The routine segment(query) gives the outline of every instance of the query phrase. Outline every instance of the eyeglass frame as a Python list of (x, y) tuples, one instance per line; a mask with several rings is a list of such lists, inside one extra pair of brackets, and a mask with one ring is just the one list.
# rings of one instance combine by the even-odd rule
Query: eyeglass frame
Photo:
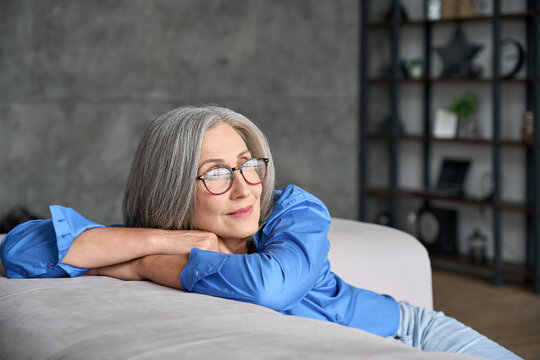
[[(247, 184), (252, 185), (257, 185), (263, 183), (266, 178), (268, 172), (268, 168), (269, 158), (252, 158), (245, 161), (239, 166), (233, 167), (234, 168), (229, 168), (225, 166), (219, 166), (215, 168), (210, 169), (201, 175), (196, 177), (196, 180), (202, 181), (204, 186), (209, 193), (213, 195), (220, 195), (224, 194), (229, 191), (232, 187), (234, 180), (234, 172), (239, 170), (242, 177)], [(229, 185), (225, 191), (218, 193), (213, 193), (208, 187), (203, 177), (209, 172), (219, 168), (227, 169), (231, 174), (230, 178)], [(247, 180), (244, 175), (242, 170), (242, 166), (248, 162), (255, 159), (264, 161), (265, 167), (265, 172), (263, 177), (260, 182), (252, 183)]]

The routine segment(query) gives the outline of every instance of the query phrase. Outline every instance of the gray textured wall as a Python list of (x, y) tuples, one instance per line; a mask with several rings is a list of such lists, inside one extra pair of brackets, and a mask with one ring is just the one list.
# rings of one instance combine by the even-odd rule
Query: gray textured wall
[(0, 5), (0, 162), (0, 215), (19, 203), (48, 217), (47, 204), (59, 204), (74, 207), (91, 219), (107, 223), (121, 222), (120, 206), (123, 186), (138, 139), (146, 125), (152, 118), (178, 105), (196, 103), (218, 103), (243, 113), (258, 123), (268, 136), (274, 151), (279, 184), (295, 183), (314, 193), (327, 204), (333, 216), (352, 218), (356, 217), (357, 125), (357, 28), (358, 0), (352, 0), (136, 0), (132, 1), (58, 0), (1, 0)]

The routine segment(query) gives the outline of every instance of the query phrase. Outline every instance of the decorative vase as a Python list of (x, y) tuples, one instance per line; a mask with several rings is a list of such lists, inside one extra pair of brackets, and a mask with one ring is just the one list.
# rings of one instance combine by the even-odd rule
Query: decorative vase
[(475, 115), (470, 115), (468, 116), (459, 118), (458, 137), (461, 138), (479, 138), (479, 131)]
[(487, 236), (481, 232), (476, 228), (473, 233), (468, 237), (469, 254), (469, 260), (474, 263), (483, 263), (487, 262)]

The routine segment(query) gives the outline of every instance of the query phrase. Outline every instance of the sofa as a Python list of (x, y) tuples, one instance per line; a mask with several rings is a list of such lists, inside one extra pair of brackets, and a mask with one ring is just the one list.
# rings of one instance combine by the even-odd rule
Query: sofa
[[(423, 352), (388, 339), (329, 322), (284, 315), (261, 306), (175, 290), (145, 281), (123, 281), (107, 277), (87, 276), (76, 278), (46, 279), (7, 279), (0, 263), (0, 359), (285, 359), (466, 359), (471, 357), (461, 355)], [(415, 238), (401, 231), (378, 225), (334, 218), (329, 235), (331, 246), (329, 256), (333, 271), (353, 285), (374, 290), (431, 309), (433, 305), (430, 263), (425, 249)]]

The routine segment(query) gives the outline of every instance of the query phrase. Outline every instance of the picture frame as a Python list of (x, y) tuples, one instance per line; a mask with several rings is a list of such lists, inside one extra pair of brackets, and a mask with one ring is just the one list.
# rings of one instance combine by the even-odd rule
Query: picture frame
[(436, 108), (433, 127), (433, 137), (437, 138), (446, 139), (454, 139), (457, 135), (458, 123), (458, 119), (457, 115), (448, 109), (443, 107)]

